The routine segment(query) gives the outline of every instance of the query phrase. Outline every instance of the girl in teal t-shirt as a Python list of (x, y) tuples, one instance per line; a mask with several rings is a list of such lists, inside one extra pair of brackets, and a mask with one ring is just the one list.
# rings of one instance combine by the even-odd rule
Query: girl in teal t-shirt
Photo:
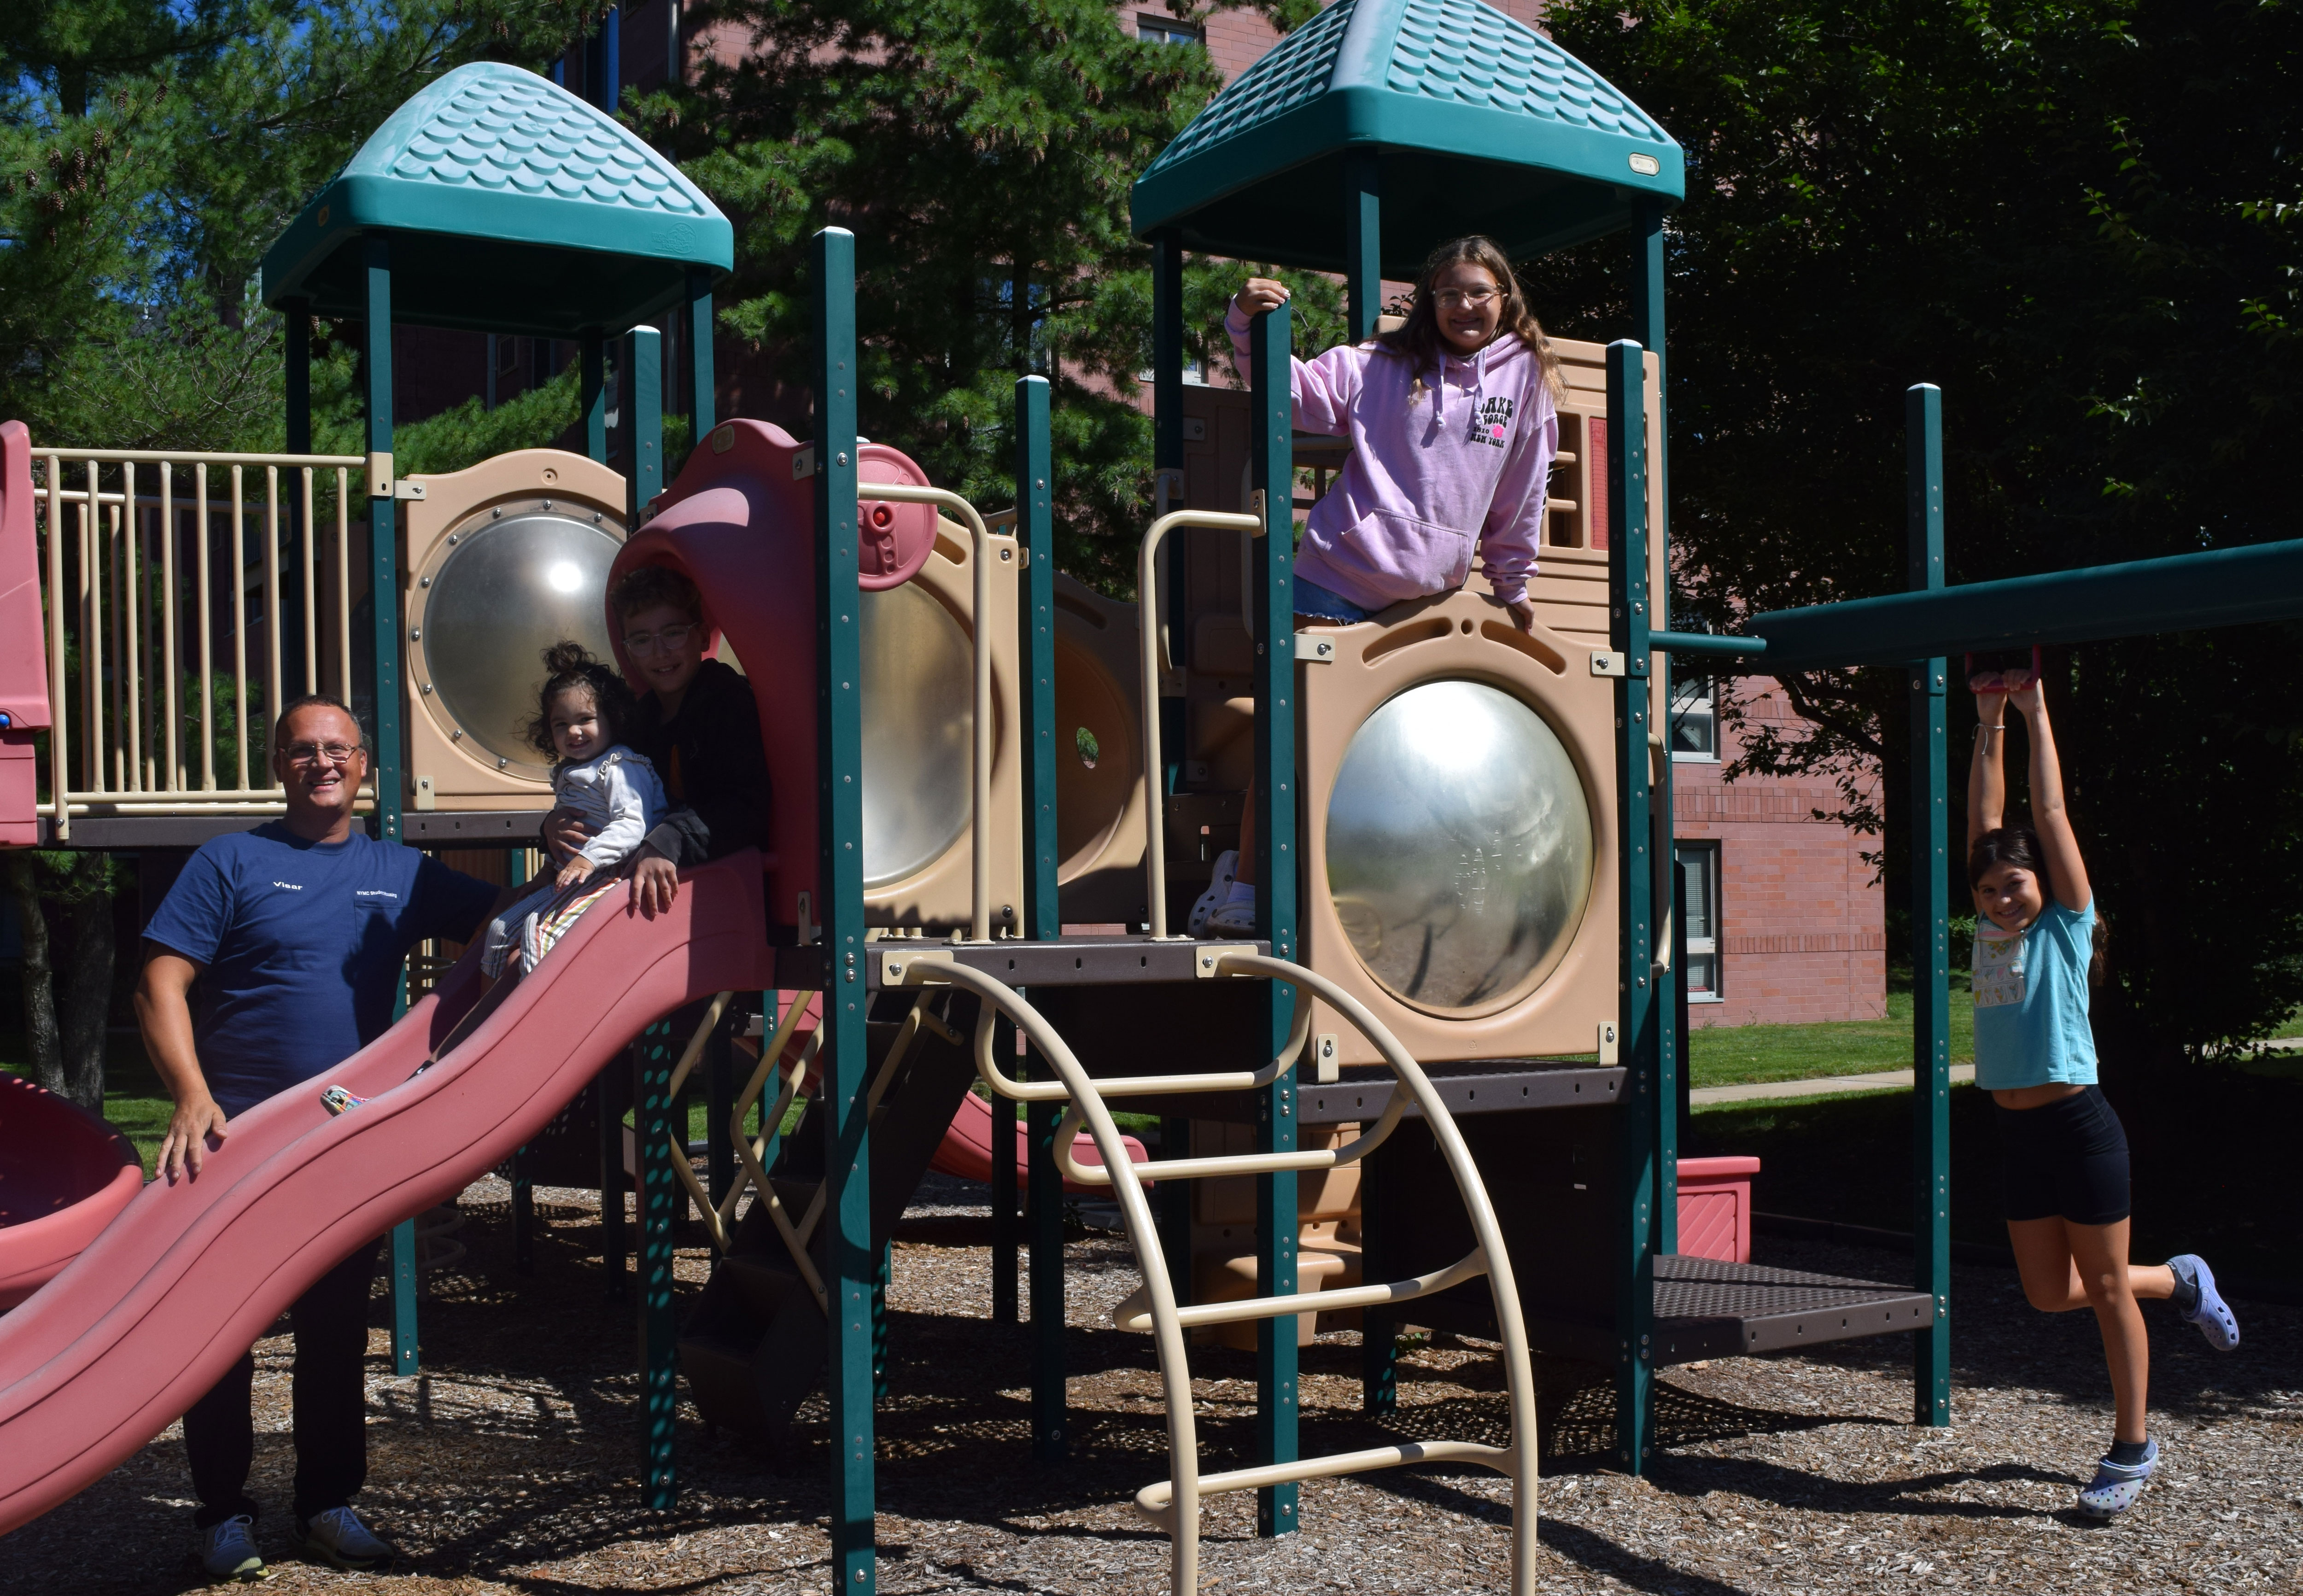
[[(2064, 806), (2058, 757), (2039, 681), (2030, 671), (1985, 674), (1972, 679), (1979, 720), (1969, 783), (1969, 874), (1978, 914), (1973, 978), (1977, 1083), (1996, 1103), (2004, 1216), (2028, 1300), (2046, 1313), (2093, 1308), (2102, 1334), (2115, 1397), (2114, 1442), (2076, 1504), (2082, 1514), (2110, 1518), (2134, 1502), (2160, 1456), (2146, 1429), (2149, 1347), (2138, 1298), (2168, 1298), (2220, 1350), (2237, 1346), (2240, 1331), (2204, 1261), (2189, 1254), (2154, 1267), (2130, 1264), (2129, 1153), (2122, 1127), (2096, 1085), (2096, 1056), (2088, 1017), (2090, 984), (2101, 974), (2100, 930), (2087, 871)], [(2033, 826), (2004, 824), (2005, 716), (2014, 708), (2029, 732)]]

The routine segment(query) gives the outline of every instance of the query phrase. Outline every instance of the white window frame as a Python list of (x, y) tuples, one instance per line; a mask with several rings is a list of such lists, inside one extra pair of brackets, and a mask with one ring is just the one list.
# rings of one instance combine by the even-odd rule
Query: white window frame
[[(1687, 990), (1687, 1001), (1691, 1004), (1724, 1002), (1724, 960), (1720, 950), (1720, 928), (1723, 918), (1723, 844), (1718, 839), (1676, 839), (1674, 847), (1675, 870), (1682, 870), (1700, 858), (1708, 891), (1710, 935), (1700, 938), (1687, 936), (1684, 942), (1688, 963), (1699, 958), (1709, 959), (1711, 975), (1708, 989), (1701, 992)], [(1684, 967), (1680, 973), (1683, 984), (1688, 972)]]
[[(1671, 759), (1675, 763), (1720, 764), (1718, 717), (1717, 708), (1717, 679), (1708, 676), (1674, 674), (1667, 705), (1667, 737), (1671, 744)], [(1700, 715), (1708, 722), (1710, 731), (1708, 751), (1678, 748), (1677, 730), (1683, 716)], [(1682, 689), (1691, 689), (1684, 699)]]
[(1135, 21), (1135, 37), (1139, 42), (1156, 43), (1205, 47), (1204, 31), (1197, 25), (1172, 17), (1149, 13), (1138, 13)]

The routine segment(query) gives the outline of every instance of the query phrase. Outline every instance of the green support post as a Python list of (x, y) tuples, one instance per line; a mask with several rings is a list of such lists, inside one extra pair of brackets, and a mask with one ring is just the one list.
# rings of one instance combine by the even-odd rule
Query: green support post
[[(1397, 1348), (1397, 1317), (1392, 1310), (1371, 1305), (1362, 1310), (1362, 1412), (1371, 1416), (1396, 1412)], [(1384, 1182), (1386, 1175), (1379, 1150), (1361, 1163), (1360, 1203), (1362, 1213), (1362, 1271), (1363, 1281), (1379, 1281), (1394, 1278), (1388, 1258)]]
[(1381, 310), (1380, 185), (1378, 154), (1372, 149), (1355, 146), (1346, 152), (1344, 166), (1344, 199), (1346, 236), (1346, 260), (1348, 334), (1354, 343), (1373, 337)]
[[(742, 1007), (730, 1005), (708, 1044), (705, 1058), (707, 1114), (706, 1189), (715, 1205), (722, 1201), (734, 1182), (737, 1161), (730, 1125), (736, 1097), (733, 1039), (747, 1013)], [(715, 1270), (720, 1257), (715, 1249), (713, 1255)], [(763, 1029), (763, 1043), (773, 1028)]]
[(584, 421), (586, 457), (604, 464), (608, 459), (607, 417), (611, 401), (606, 380), (605, 342), (599, 330), (586, 330), (580, 340), (579, 407)]
[[(400, 697), (401, 629), (395, 469), (388, 464), (393, 443), (391, 259), (389, 240), (371, 233), (362, 240), (365, 283), (364, 361), (367, 449), (375, 467), (369, 481), (370, 580), (374, 626), (375, 834), (381, 841), (401, 841), (405, 782)], [(392, 1227), (389, 1244), (393, 1368), (397, 1375), (413, 1374), (418, 1367), (416, 1242), (412, 1219)]]
[(642, 510), (663, 488), (662, 334), (656, 327), (644, 325), (631, 328), (628, 335), (631, 383), (630, 410), (633, 445), (632, 469), (628, 481), (628, 526), (637, 528)]
[[(1913, 1131), (1915, 1288), (1934, 1297), (1935, 1323), (1914, 1337), (1914, 1422), (1935, 1428), (1949, 1425), (1949, 1056), (1946, 656), (1915, 663), (1911, 671), (1910, 791), (1915, 1089)], [(1906, 391), (1908, 587), (1925, 591), (1944, 587), (1944, 505), (1941, 393), (1933, 384), (1917, 384)]]
[(637, 1295), (642, 1376), (642, 1475), (646, 1508), (667, 1513), (676, 1505), (677, 1326), (674, 1294), (674, 1247), (672, 1233), (675, 1204), (685, 1198), (672, 1166), (669, 1141), (674, 1127), (670, 1089), (673, 1056), (671, 1028), (667, 1020), (649, 1026), (637, 1043), (635, 1138), (637, 1146), (640, 1239)]
[(1027, 1206), (1030, 1217), (1030, 1312), (1032, 1350), (1032, 1456), (1041, 1465), (1062, 1463), (1068, 1449), (1065, 1347), (1066, 1296), (1064, 1275), (1063, 1189), (1054, 1154), (1060, 1105), (1051, 1102), (1026, 1104), (1028, 1173)]
[(620, 1054), (602, 1068), (594, 1085), (598, 1108), (598, 1130), (601, 1163), (601, 1203), (603, 1292), (606, 1302), (622, 1303), (627, 1293), (625, 1203), (626, 1178), (621, 1122), (630, 1078), (629, 1059)]
[[(1294, 959), (1297, 908), (1295, 670), (1292, 586), (1294, 544), (1292, 434), (1291, 312), (1285, 304), (1252, 323), (1252, 493), (1260, 497), (1262, 519), (1253, 581), (1257, 638), (1254, 677), (1258, 933), (1278, 958)], [(1257, 1322), (1257, 1465), (1294, 1463), (1298, 1457), (1298, 1354), (1295, 1320), (1291, 1316)], [(1258, 1296), (1286, 1296), (1297, 1291), (1298, 1177), (1288, 1171), (1257, 1176)], [(1287, 1153), (1298, 1146), (1293, 1072), (1266, 1086), (1258, 1105), (1258, 1151)], [(1298, 1486), (1289, 1483), (1258, 1490), (1258, 1533), (1269, 1537), (1298, 1529)], [(1274, 1055), (1285, 1046), (1292, 1018), (1294, 988), (1267, 982), (1264, 993), (1267, 1051)]]
[[(1658, 422), (1648, 462), (1660, 504), (1649, 524), (1650, 558), (1664, 569), (1664, 587), (1652, 596), (1651, 629), (1669, 629), (1672, 619), (1667, 473), (1668, 405), (1665, 384), (1665, 210), (1651, 199), (1641, 205), (1631, 283), (1635, 340), (1657, 359)], [(1678, 1252), (1676, 1178), (1679, 1144), (1682, 1055), (1677, 992), (1683, 976), (1675, 942), (1667, 942), (1654, 962), (1653, 1011), (1656, 1017), (1655, 1139), (1657, 1198), (1650, 1251), (1659, 1256)], [(1672, 659), (1666, 654), (1651, 690), (1652, 713), (1661, 717), (1653, 729), (1665, 739), (1649, 800), (1651, 829), (1652, 925), (1660, 924), (1675, 936), (1675, 886), (1676, 876), (1669, 716)]]
[[(1051, 420), (1050, 384), (1042, 376), (1019, 377), (1014, 388), (1016, 529), (1024, 557), (1020, 666), (1025, 684), (1024, 842), (1026, 863), (1021, 931), (1031, 940), (1048, 941), (1060, 937), (1057, 810), (1058, 748), (1055, 726)], [(994, 1124), (1008, 1129), (992, 1140), (993, 1317), (998, 1323), (1015, 1323), (1019, 1313), (1012, 1105), (993, 1100)], [(1043, 1320), (1033, 1341), (1033, 1456), (1047, 1458), (1061, 1456), (1064, 1400), (1059, 1288), (1051, 1326)], [(1054, 1229), (1036, 1226), (1033, 1237), (1036, 1311), (1042, 1277), (1062, 1281), (1060, 1223)], [(1001, 1058), (1014, 1058), (1014, 1028), (1003, 1019), (998, 1032)]]
[(856, 528), (857, 387), (853, 233), (828, 227), (814, 239), (816, 579), (821, 914), (829, 990), (822, 1010), (829, 1313), (828, 1382), (832, 1462), (831, 1563), (832, 1588), (849, 1596), (869, 1596), (875, 1588), (875, 1457), (870, 1302), (877, 1265), (871, 1233), (864, 938), (860, 617)]
[(714, 359), (712, 276), (709, 269), (691, 266), (688, 271), (688, 404), (691, 424), (690, 448), (702, 444), (704, 435), (716, 426), (716, 381)]
[(1610, 641), (1615, 658), (1616, 775), (1619, 824), (1618, 892), (1623, 918), (1620, 942), (1618, 1046), (1626, 1074), (1621, 1102), (1619, 1166), (1623, 1228), (1618, 1233), (1616, 1424), (1619, 1462), (1630, 1474), (1642, 1473), (1652, 1446), (1652, 1341), (1658, 1106), (1658, 1020), (1654, 992), (1652, 849), (1649, 798), (1650, 641), (1642, 347), (1633, 341), (1618, 341), (1607, 346)]

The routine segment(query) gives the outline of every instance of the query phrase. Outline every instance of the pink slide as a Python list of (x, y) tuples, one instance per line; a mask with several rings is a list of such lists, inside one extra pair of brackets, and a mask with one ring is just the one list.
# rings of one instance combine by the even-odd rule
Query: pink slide
[[(542, 964), (436, 1066), (415, 1074), (477, 995), (477, 959), (468, 958), (391, 1031), (341, 1065), (237, 1119), (198, 1180), (148, 1184), (79, 1257), (21, 1306), (0, 1318), (0, 1534), (13, 1530), (63, 1501), (134, 1453), (181, 1414), (329, 1267), (401, 1220), (450, 1198), (533, 1136), (636, 1034), (683, 1004), (720, 992), (775, 985), (763, 926), (761, 858), (750, 850), (692, 872), (670, 914), (645, 922), (611, 898), (586, 915)], [(320, 1102), (329, 1084), (370, 1101), (332, 1119)]]
[[(971, 1093), (965, 1098), (930, 1165), (943, 1174), (982, 1181), (990, 1180), (995, 1133), (992, 1107), (986, 1100)], [(1019, 1191), (1028, 1179), (1026, 1133), (1020, 1123), (1015, 1127), (1013, 1150)], [(1082, 1166), (1101, 1166), (1102, 1161), (1090, 1136), (1083, 1131), (1074, 1138), (1074, 1160)], [(1123, 1136), (1132, 1163), (1149, 1162), (1147, 1151), (1135, 1137)], [(1066, 1179), (1065, 1191), (1080, 1194), (1108, 1192), (1108, 1187), (1085, 1186)]]
[(144, 1182), (140, 1161), (131, 1144), (105, 1121), (20, 1076), (0, 1072), (0, 1311), (17, 1306), (63, 1269), (137, 1195)]

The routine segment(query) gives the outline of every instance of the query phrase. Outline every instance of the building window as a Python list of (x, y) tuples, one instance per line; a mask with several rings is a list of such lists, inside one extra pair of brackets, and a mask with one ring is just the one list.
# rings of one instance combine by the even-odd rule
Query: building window
[(1679, 841), (1675, 849), (1683, 904), (1685, 946), (1685, 961), (1683, 974), (1688, 1000), (1691, 1002), (1723, 1001), (1717, 939), (1720, 908), (1720, 844), (1717, 841)]
[(1141, 42), (1202, 46), (1204, 42), (1202, 32), (1196, 25), (1168, 16), (1139, 13), (1136, 21), (1136, 38)]
[(1668, 714), (1670, 746), (1674, 761), (1717, 763), (1719, 759), (1713, 680), (1708, 677), (1674, 678), (1671, 688)]

